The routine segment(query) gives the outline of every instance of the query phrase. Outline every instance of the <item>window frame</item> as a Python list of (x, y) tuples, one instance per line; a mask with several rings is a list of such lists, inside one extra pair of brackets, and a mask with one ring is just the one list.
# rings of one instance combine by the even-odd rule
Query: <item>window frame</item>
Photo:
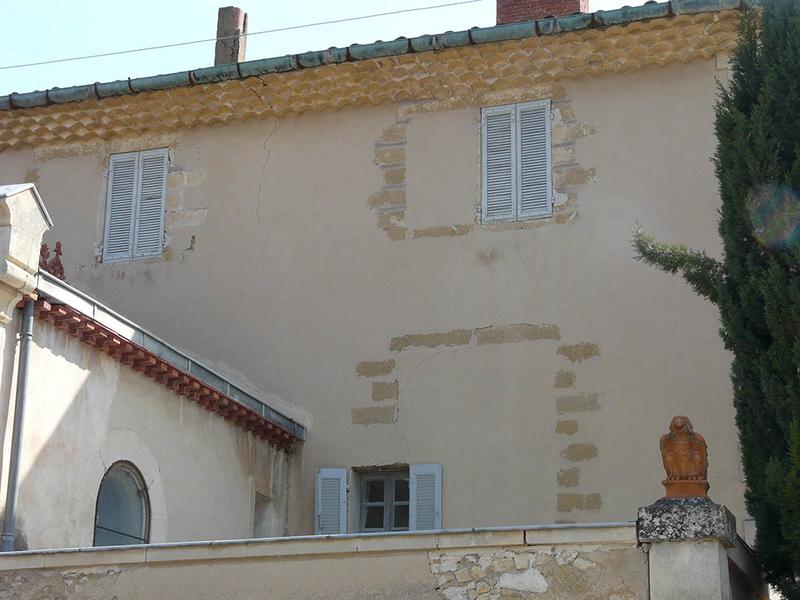
[[(553, 186), (552, 103), (550, 98), (546, 98), (527, 102), (481, 107), (480, 131), (481, 139), (481, 222), (486, 224), (510, 222), (522, 222), (549, 218), (553, 217), (555, 196)], [(521, 142), (520, 112), (526, 109), (546, 109), (546, 128), (545, 132), (546, 154), (546, 187), (549, 200), (549, 210), (542, 214), (521, 214), (522, 194)], [(511, 114), (511, 167), (512, 171), (510, 184), (511, 188), (512, 211), (510, 215), (488, 217), (488, 169), (487, 161), (488, 155), (487, 116), (509, 113)]]
[[(99, 517), (100, 499), (100, 493), (104, 484), (109, 476), (115, 471), (125, 471), (133, 479), (137, 486), (137, 491), (142, 507), (143, 520), (141, 537), (137, 537), (123, 532), (115, 532), (139, 541), (138, 543), (124, 544), (129, 545), (150, 544), (151, 507), (148, 488), (144, 479), (140, 471), (132, 462), (121, 460), (113, 463), (105, 472), (100, 482), (96, 496), (95, 503), (95, 515), (93, 523), (93, 528), (92, 547), (107, 547), (105, 546), (97, 546), (97, 534)], [(101, 529), (109, 530), (110, 529), (101, 526)]]
[[(359, 508), (360, 516), (359, 520), (360, 532), (369, 533), (400, 531), (410, 531), (410, 516), (411, 506), (410, 502), (411, 488), (410, 470), (396, 470), (394, 471), (365, 471), (360, 473), (360, 489)], [(384, 510), (383, 528), (366, 528), (367, 509), (376, 506), (382, 506)], [(371, 502), (367, 500), (368, 481), (384, 481), (384, 498), (382, 502)], [(408, 506), (409, 522), (406, 527), (394, 527), (395, 506)], [(395, 496), (395, 481), (405, 479), (409, 489), (408, 499), (404, 501), (396, 501)]]
[[(170, 161), (170, 153), (169, 148), (155, 148), (136, 151), (110, 154), (109, 159), (106, 182), (106, 195), (105, 218), (103, 227), (102, 262), (106, 263), (129, 262), (159, 258), (163, 256), (165, 240), (165, 221), (167, 186), (166, 185)], [(139, 215), (142, 198), (142, 192), (143, 160), (149, 156), (163, 157), (165, 162), (162, 184), (160, 225), (161, 241), (157, 252), (144, 254), (140, 253), (138, 248), (139, 238)], [(133, 190), (133, 199), (131, 208), (130, 239), (130, 247), (127, 255), (110, 255), (109, 248), (114, 170), (113, 165), (115, 160), (123, 160), (129, 158), (135, 159)]]

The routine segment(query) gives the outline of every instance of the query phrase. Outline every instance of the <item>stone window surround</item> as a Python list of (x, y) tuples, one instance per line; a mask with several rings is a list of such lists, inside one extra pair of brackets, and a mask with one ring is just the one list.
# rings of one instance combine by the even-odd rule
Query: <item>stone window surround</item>
[(374, 149), (374, 162), (382, 174), (382, 185), (368, 197), (369, 210), (376, 212), (378, 229), (384, 231), (390, 242), (431, 238), (456, 238), (480, 232), (502, 232), (531, 229), (552, 225), (562, 225), (570, 222), (578, 214), (578, 196), (583, 187), (595, 181), (596, 169), (579, 163), (576, 154), (576, 142), (596, 133), (593, 125), (578, 120), (565, 84), (557, 83), (533, 89), (487, 94), (468, 105), (475, 111), (474, 125), (480, 146), (482, 142), (481, 112), (484, 107), (528, 103), (546, 100), (550, 102), (550, 154), (552, 210), (549, 215), (533, 218), (488, 221), (482, 220), (482, 161), (480, 147), (476, 148), (474, 212), (471, 219), (456, 223), (442, 223), (411, 229), (405, 220), (411, 202), (407, 199), (406, 178), (407, 130), (416, 114), (445, 111), (465, 107), (460, 105), (443, 105), (435, 100), (399, 102), (394, 119), (376, 141)]

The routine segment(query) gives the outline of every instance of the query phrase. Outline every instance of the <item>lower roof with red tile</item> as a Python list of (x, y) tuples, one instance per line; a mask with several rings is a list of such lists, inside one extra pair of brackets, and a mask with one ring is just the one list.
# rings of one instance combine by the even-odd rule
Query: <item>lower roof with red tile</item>
[(286, 448), (305, 439), (305, 427), (270, 407), (262, 401), (201, 364), (90, 297), (46, 272), (40, 270), (35, 300), (35, 316), (50, 323), (68, 335), (106, 354), (115, 360), (183, 396), (236, 425), (280, 448)]

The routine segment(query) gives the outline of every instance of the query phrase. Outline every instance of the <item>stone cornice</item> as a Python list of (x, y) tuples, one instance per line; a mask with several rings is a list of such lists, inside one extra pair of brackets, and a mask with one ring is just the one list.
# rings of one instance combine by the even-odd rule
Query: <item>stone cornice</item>
[(325, 111), (418, 100), (423, 111), (503, 102), (504, 96), (529, 89), (532, 97), (559, 81), (706, 59), (730, 50), (736, 41), (738, 9), (647, 20), (570, 32), (334, 64), (232, 80), (53, 105), (0, 111), (0, 151), (25, 147), (60, 146), (98, 142), (126, 136), (173, 132), (188, 128), (248, 120), (253, 118)]

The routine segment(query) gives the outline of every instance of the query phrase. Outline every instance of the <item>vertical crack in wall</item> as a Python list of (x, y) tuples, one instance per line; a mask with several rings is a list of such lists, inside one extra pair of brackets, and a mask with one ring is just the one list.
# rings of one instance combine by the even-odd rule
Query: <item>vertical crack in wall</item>
[(271, 154), (269, 147), (270, 142), (277, 131), (279, 121), (275, 119), (271, 130), (265, 139), (262, 145), (264, 153), (264, 160), (261, 169), (262, 174), (260, 178), (256, 196), (256, 201), (255, 214), (258, 225), (262, 231), (263, 237), (263, 251), (259, 253), (260, 262), (262, 270), (262, 285), (266, 283), (266, 267), (264, 261), (264, 257), (269, 240), (269, 232), (263, 220), (263, 189), (269, 176), (268, 169), (268, 165)]
[[(264, 154), (264, 159), (261, 168), (261, 176), (259, 179), (256, 196), (255, 215), (258, 226), (261, 229), (263, 237), (263, 249), (258, 254), (262, 277), (260, 277), (261, 285), (265, 287), (267, 280), (265, 259), (266, 251), (269, 241), (269, 231), (263, 219), (263, 190), (269, 176), (268, 169), (268, 165), (271, 154), (269, 144), (276, 133), (279, 125), (279, 121), (277, 117), (273, 117), (272, 128), (263, 141), (262, 147)], [(272, 113), (272, 107), (256, 88), (250, 88), (253, 93), (268, 111)], [(261, 89), (267, 87), (267, 83), (264, 80), (262, 75), (257, 78), (261, 83)]]

